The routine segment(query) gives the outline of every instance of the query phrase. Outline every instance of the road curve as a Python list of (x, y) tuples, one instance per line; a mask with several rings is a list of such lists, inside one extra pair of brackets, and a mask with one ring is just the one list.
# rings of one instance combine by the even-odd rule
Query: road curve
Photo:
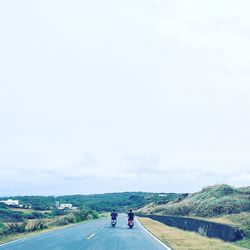
[(154, 250), (158, 250), (169, 249), (155, 239), (136, 221), (133, 229), (128, 229), (127, 224), (126, 226), (127, 219), (125, 215), (118, 215), (118, 222), (115, 228), (111, 227), (109, 218), (105, 219), (97, 220), (91, 222), (78, 224), (68, 227), (25, 238), (12, 242), (6, 244), (0, 245), (0, 250), (100, 250)]

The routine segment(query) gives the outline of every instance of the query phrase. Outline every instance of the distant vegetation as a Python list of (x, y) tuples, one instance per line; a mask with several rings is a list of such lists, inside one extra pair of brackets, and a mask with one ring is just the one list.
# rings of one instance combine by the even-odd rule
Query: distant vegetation
[(92, 209), (98, 211), (110, 211), (114, 209), (118, 211), (126, 211), (129, 209), (137, 209), (146, 205), (151, 202), (159, 203), (160, 202), (168, 202), (177, 199), (179, 196), (179, 194), (169, 193), (171, 194), (157, 194), (153, 193), (133, 192), (126, 192), (122, 193), (113, 193), (94, 195), (84, 195), (62, 196), (57, 198), (63, 203), (71, 203), (76, 206), (81, 207), (87, 209)]
[(13, 196), (9, 197), (1, 197), (0, 200), (4, 200), (8, 199), (19, 200), (19, 204), (20, 203), (24, 205), (31, 205), (33, 210), (48, 210), (55, 206), (55, 202), (56, 198), (53, 196)]
[(35, 211), (29, 212), (31, 213), (27, 213), (16, 211), (14, 211), (10, 209), (6, 206), (5, 205), (3, 206), (0, 202), (0, 222), (23, 222), (27, 219), (40, 219), (53, 216), (53, 212), (51, 211), (50, 213), (46, 214)]
[(177, 199), (183, 195), (173, 193), (163, 194), (150, 193), (138, 192), (124, 192), (122, 193), (113, 193), (90, 195), (72, 195), (55, 197), (51, 196), (19, 196), (0, 198), (0, 199), (14, 199), (18, 200), (22, 204), (27, 204), (31, 205), (33, 209), (38, 210), (49, 210), (55, 208), (55, 204), (56, 200), (62, 203), (70, 203), (75, 206), (81, 209), (89, 210), (104, 211), (110, 211), (115, 208), (118, 211), (125, 211), (130, 208), (137, 209), (144, 206), (149, 203), (165, 204), (166, 203)]
[(57, 226), (61, 226), (76, 223), (87, 220), (94, 219), (98, 218), (98, 213), (92, 210), (86, 210), (70, 211), (72, 212), (61, 210), (52, 210), (48, 212), (44, 213), (38, 212), (36, 211), (27, 213), (14, 211), (8, 208), (0, 208), (0, 236), (31, 231), (41, 230), (47, 228)]
[[(131, 192), (113, 193), (90, 195), (72, 195), (55, 197), (51, 196), (24, 196), (6, 197), (7, 198), (19, 200), (21, 204), (27, 205), (28, 204), (32, 206), (32, 209), (40, 211), (47, 211), (48, 214), (44, 213), (43, 215), (35, 213), (27, 215), (23, 215), (14, 211), (11, 215), (17, 221), (24, 219), (28, 216), (35, 218), (41, 216), (50, 216), (55, 207), (55, 202), (58, 201), (61, 203), (70, 203), (74, 206), (84, 210), (94, 210), (98, 212), (108, 212), (115, 208), (118, 211), (126, 211), (129, 209), (138, 209), (141, 213), (154, 214), (158, 214), (190, 216), (209, 217), (227, 214), (233, 214), (243, 212), (250, 212), (250, 187), (240, 188), (236, 188), (226, 185), (216, 185), (204, 188), (199, 192), (191, 194), (161, 193)], [(0, 207), (0, 221), (8, 219), (9, 213), (3, 209), (7, 207), (3, 203)]]

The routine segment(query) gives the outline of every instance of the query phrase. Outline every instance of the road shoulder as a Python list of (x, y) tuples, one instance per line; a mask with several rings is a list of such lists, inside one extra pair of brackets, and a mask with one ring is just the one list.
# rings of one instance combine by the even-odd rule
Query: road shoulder
[(185, 249), (194, 250), (208, 250), (206, 249), (215, 250), (238, 250), (243, 249), (230, 243), (227, 243), (217, 239), (213, 239), (201, 236), (201, 235), (191, 232), (184, 231), (182, 230), (167, 226), (157, 221), (147, 218), (139, 218), (140, 223), (151, 233), (157, 238), (161, 240), (161, 241), (169, 246), (173, 249), (178, 250), (187, 250)]

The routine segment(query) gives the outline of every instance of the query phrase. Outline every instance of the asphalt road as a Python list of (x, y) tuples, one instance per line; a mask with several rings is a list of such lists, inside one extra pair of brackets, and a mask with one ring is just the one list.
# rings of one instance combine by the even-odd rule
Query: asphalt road
[(110, 224), (110, 219), (103, 219), (85, 223), (78, 224), (57, 230), (51, 231), (5, 244), (0, 246), (0, 250), (79, 250), (83, 249), (90, 250), (158, 250), (168, 249), (155, 240), (152, 236), (145, 231), (138, 221), (135, 221), (135, 225), (133, 229), (129, 229), (126, 224), (127, 220), (126, 215), (118, 215), (118, 222), (115, 228), (112, 228)]

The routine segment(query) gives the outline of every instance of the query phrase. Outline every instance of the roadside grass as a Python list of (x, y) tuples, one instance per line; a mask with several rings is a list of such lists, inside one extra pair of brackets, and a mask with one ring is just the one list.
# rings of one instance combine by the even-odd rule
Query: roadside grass
[(45, 214), (51, 212), (51, 210), (36, 210), (32, 209), (16, 208), (9, 208), (9, 210), (19, 212), (21, 212), (25, 214), (30, 214), (36, 212), (34, 213), (38, 213)]
[(9, 210), (19, 212), (21, 212), (25, 214), (29, 214), (35, 212), (41, 212), (36, 210), (30, 209), (16, 208), (9, 208)]
[(243, 230), (245, 236), (243, 240), (237, 241), (234, 243), (242, 247), (250, 249), (250, 213), (248, 212), (244, 212), (242, 213), (236, 214), (224, 215), (219, 217), (203, 218), (201, 219), (205, 219), (207, 220), (230, 225), (235, 226)]
[(207, 218), (201, 218), (203, 219), (220, 223), (222, 223), (235, 226), (238, 227), (243, 230), (245, 234), (250, 236), (250, 212), (241, 212), (243, 213), (235, 214), (224, 215), (220, 216)]
[(250, 238), (249, 237), (242, 240), (236, 242), (235, 244), (237, 244), (237, 245), (246, 249), (250, 249)]
[(36, 231), (30, 231), (21, 233), (17, 233), (8, 235), (0, 235), (0, 245), (6, 243), (16, 240), (28, 237), (45, 233), (50, 231), (59, 230), (65, 228), (74, 226), (78, 224), (81, 224), (86, 223), (91, 221), (93, 220), (86, 220), (88, 221), (83, 221), (78, 223), (61, 226), (52, 226), (45, 229), (40, 230)]
[(218, 239), (214, 239), (205, 237), (193, 232), (189, 232), (185, 231), (175, 228), (167, 226), (157, 221), (151, 219), (145, 218), (139, 218), (139, 220), (147, 230), (148, 230), (159, 239), (170, 247), (175, 250), (232, 250), (239, 250), (243, 248), (230, 243), (227, 243), (223, 241)]
[[(0, 235), (0, 245), (6, 243), (19, 239), (26, 238), (24, 237), (29, 237), (35, 235), (36, 235), (47, 232), (48, 231), (55, 230), (63, 227), (52, 227), (50, 228), (45, 229), (38, 231), (28, 232), (12, 234), (8, 235)], [(68, 224), (67, 226), (69, 226)], [(64, 227), (66, 227), (65, 225)]]

